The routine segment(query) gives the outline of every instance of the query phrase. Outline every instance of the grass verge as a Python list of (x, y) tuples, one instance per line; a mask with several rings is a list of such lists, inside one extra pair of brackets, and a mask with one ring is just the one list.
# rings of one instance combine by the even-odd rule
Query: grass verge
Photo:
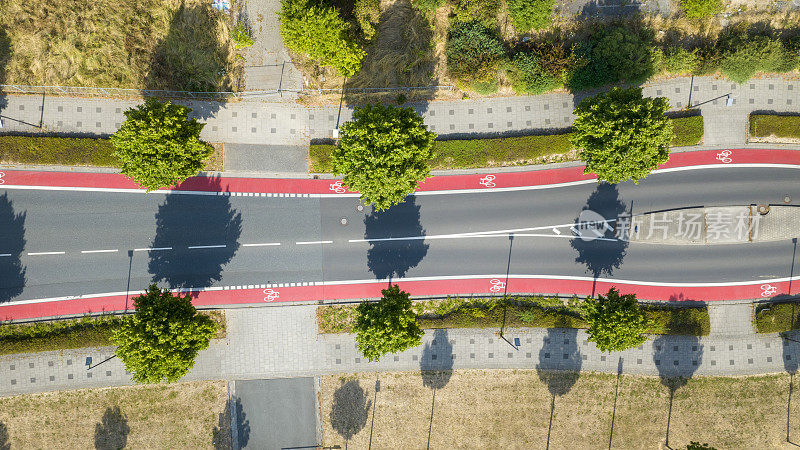
[(754, 318), (754, 325), (758, 333), (773, 333), (782, 332), (800, 329), (800, 303), (796, 302), (779, 303), (765, 304), (757, 306)]
[[(800, 414), (800, 403), (792, 399), (787, 409), (787, 396), (790, 392), (790, 375), (727, 378), (695, 377), (676, 389), (670, 411), (670, 389), (657, 377), (586, 373), (550, 373), (533, 370), (456, 370), (441, 377), (434, 395), (419, 372), (387, 373), (361, 373), (353, 375), (330, 375), (321, 377), (321, 416), (325, 445), (353, 448), (412, 448), (547, 448), (571, 448), (590, 449), (617, 448), (663, 448), (668, 424), (670, 448), (684, 448), (693, 440), (719, 449), (786, 448), (787, 414), (793, 418)], [(794, 442), (800, 432), (800, 421), (791, 420), (788, 432)], [(799, 382), (795, 376), (792, 382), (796, 387)]]
[(194, 449), (229, 448), (230, 411), (227, 402), (227, 389), (224, 380), (181, 383), (54, 392), (0, 398), (0, 427), (7, 434), (2, 442), (8, 448), (119, 448), (157, 448)]
[[(113, 328), (119, 323), (121, 316), (89, 316), (78, 319), (47, 322), (37, 322), (29, 324), (8, 324), (0, 325), (0, 355), (41, 352), (67, 349), (112, 346), (111, 337)], [(226, 337), (226, 321), (224, 311), (201, 311), (201, 313), (209, 316), (219, 327), (214, 339), (221, 339)]]
[(751, 114), (749, 117), (749, 129), (752, 137), (757, 138), (800, 138), (800, 116), (771, 115), (767, 114)]
[[(545, 162), (554, 162), (560, 159), (574, 159), (570, 155), (574, 148), (570, 140), (573, 133), (568, 132), (558, 134), (479, 139), (449, 140), (438, 140), (434, 142), (434, 157), (430, 162), (432, 170), (440, 170), (535, 164)], [(704, 130), (702, 116), (692, 116), (671, 119), (675, 135), (671, 143), (672, 147), (697, 145), (702, 141)], [(311, 144), (309, 151), (309, 170), (313, 173), (332, 173), (331, 156), (336, 145), (326, 144)]]
[[(560, 298), (536, 297), (511, 297), (506, 301), (488, 298), (484, 299), (465, 299), (454, 297), (441, 300), (419, 301), (412, 303), (421, 328), (426, 329), (451, 328), (498, 328), (504, 325), (508, 327), (574, 328), (587, 328), (589, 324), (581, 317), (578, 297), (565, 302)], [(647, 306), (644, 312), (655, 325), (647, 332), (653, 334), (672, 334), (702, 336), (710, 334), (710, 323), (707, 308), (699, 308)], [(317, 307), (317, 320), (320, 333), (350, 333), (356, 317), (356, 305), (329, 305)]]
[(700, 144), (704, 135), (704, 124), (702, 116), (698, 115), (694, 116), (684, 117), (670, 119), (673, 125), (674, 137), (670, 145), (673, 147), (691, 146)]
[[(113, 154), (114, 148), (109, 139), (99, 138), (71, 138), (43, 136), (2, 135), (0, 139), (0, 163), (82, 166), (89, 166), (119, 168), (120, 162)], [(204, 170), (223, 171), (223, 144), (212, 143), (213, 151), (204, 162)]]

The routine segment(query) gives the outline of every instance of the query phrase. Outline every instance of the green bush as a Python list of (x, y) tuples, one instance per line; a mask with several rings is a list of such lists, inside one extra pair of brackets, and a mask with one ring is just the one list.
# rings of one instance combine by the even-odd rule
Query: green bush
[(30, 324), (6, 324), (0, 325), (0, 355), (49, 351), (78, 348), (105, 346), (113, 345), (111, 341), (112, 330), (119, 322), (121, 318), (111, 317), (86, 317), (79, 319), (49, 322), (41, 322)]
[(671, 119), (674, 136), (669, 146), (676, 147), (699, 145), (704, 135), (704, 124), (702, 115), (695, 115), (697, 116), (684, 117)]
[(368, 41), (372, 40), (376, 33), (376, 25), (378, 24), (381, 12), (380, 9), (380, 0), (357, 0), (354, 9), (354, 14), (361, 30), (365, 40)]
[(735, 27), (724, 34), (717, 43), (720, 51), (720, 69), (723, 75), (740, 84), (745, 82), (760, 72), (785, 72), (793, 70), (797, 64), (796, 56), (786, 48), (779, 39), (761, 34), (753, 33), (745, 27)]
[(655, 74), (658, 64), (658, 52), (654, 45), (652, 32), (648, 29), (632, 30), (620, 25), (600, 26), (595, 34), (588, 41), (578, 44), (573, 51), (578, 58), (578, 63), (570, 75), (568, 84), (573, 91), (586, 90), (620, 82), (637, 83), (643, 82)]
[(350, 25), (341, 18), (335, 8), (312, 4), (306, 1), (298, 0), (282, 0), (282, 8), (279, 13), (280, 25), (280, 32), (287, 49), (306, 54), (311, 58), (319, 60), (321, 64), (333, 66), (341, 76), (352, 77), (360, 70), (365, 53), (356, 41), (350, 36)]
[(722, 0), (680, 0), (680, 8), (689, 18), (699, 18), (708, 17), (719, 13), (723, 11), (724, 5)]
[(672, 307), (646, 306), (642, 309), (651, 325), (647, 332), (651, 334), (689, 335), (696, 336), (707, 336), (710, 332), (710, 319), (707, 308), (683, 307)]
[(681, 47), (669, 47), (663, 54), (661, 64), (662, 68), (667, 72), (675, 74), (690, 74), (694, 72), (700, 62), (696, 50), (694, 51), (687, 50)]
[(749, 120), (749, 128), (750, 132), (753, 137), (766, 137), (773, 136), (779, 138), (800, 138), (800, 116), (787, 116), (760, 114), (751, 114)]
[(251, 30), (249, 28), (242, 20), (238, 20), (235, 26), (231, 32), (231, 38), (234, 42), (236, 48), (239, 49), (245, 48), (253, 45), (255, 41), (252, 36)]
[(467, 23), (458, 23), (451, 28), (446, 45), (446, 53), (448, 69), (453, 76), (463, 81), (496, 81), (498, 67), (505, 54), (502, 42), (492, 30), (477, 22), (469, 22)]
[(800, 304), (797, 302), (787, 302), (783, 303), (760, 304), (756, 309), (754, 320), (755, 329), (759, 333), (770, 333), (783, 332), (800, 329)]
[(80, 138), (42, 137), (20, 136), (0, 136), (0, 161), (6, 163), (68, 165), (81, 165), (115, 167), (119, 167), (120, 163), (119, 159), (114, 156), (114, 147), (109, 139)]
[(496, 25), (497, 21), (497, 14), (500, 4), (500, 0), (452, 0), (453, 8), (453, 13), (457, 22), (479, 22), (489, 27)]
[(482, 95), (488, 95), (498, 92), (499, 87), (496, 81), (475, 81), (470, 85), (470, 89), (475, 92)]
[(508, 0), (508, 4), (509, 14), (516, 29), (523, 32), (533, 29), (540, 29), (548, 27), (551, 23), (552, 10), (556, 0)]
[(444, 0), (412, 0), (412, 4), (418, 9), (423, 12), (430, 13), (434, 12), (440, 7), (444, 4)]
[(561, 81), (543, 68), (540, 62), (541, 58), (537, 53), (531, 51), (527, 52), (520, 52), (515, 55), (508, 65), (508, 74), (515, 92), (519, 94), (527, 94), (538, 95), (557, 88), (561, 86)]

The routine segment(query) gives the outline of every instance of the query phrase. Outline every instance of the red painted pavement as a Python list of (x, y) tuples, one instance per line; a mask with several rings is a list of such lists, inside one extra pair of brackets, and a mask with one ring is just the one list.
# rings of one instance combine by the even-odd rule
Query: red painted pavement
[[(589, 296), (593, 291), (592, 279), (580, 280), (526, 278), (512, 278), (507, 281), (501, 278), (476, 278), (451, 280), (414, 280), (396, 282), (404, 290), (410, 292), (412, 296), (455, 295), (476, 294), (485, 296), (521, 293), (559, 293), (563, 295)], [(310, 301), (374, 298), (380, 297), (380, 290), (387, 285), (383, 283), (357, 283), (337, 285), (206, 291), (194, 293), (194, 305), (205, 306)], [(609, 281), (597, 281), (594, 292), (606, 292), (612, 287), (618, 288), (622, 294), (636, 293), (638, 299), (668, 301), (709, 301), (769, 298), (786, 294), (789, 287), (788, 281), (776, 282), (759, 282), (738, 286), (683, 286), (677, 287), (660, 285), (652, 286)], [(11, 320), (102, 312), (121, 311), (132, 307), (132, 301), (124, 296), (109, 296), (96, 298), (53, 301), (38, 303), (0, 306), (0, 318)]]
[[(419, 184), (418, 191), (502, 188), (543, 185), (593, 179), (593, 175), (583, 173), (583, 167), (566, 168), (490, 174), (439, 176), (431, 177)], [(185, 191), (276, 193), (340, 194), (349, 192), (341, 186), (341, 182), (336, 180), (290, 179), (214, 177), (192, 177), (174, 188)], [(49, 186), (127, 189), (141, 189), (132, 180), (119, 174), (26, 171), (6, 170), (0, 181), (8, 185), (25, 186)], [(735, 149), (733, 150), (697, 151), (672, 154), (669, 162), (659, 168), (668, 168), (715, 164), (767, 163), (800, 165), (800, 150)]]

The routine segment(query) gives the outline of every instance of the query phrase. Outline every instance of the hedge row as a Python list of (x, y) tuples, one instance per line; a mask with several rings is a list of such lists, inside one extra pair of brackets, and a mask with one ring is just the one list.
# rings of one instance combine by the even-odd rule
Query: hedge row
[(769, 137), (773, 136), (779, 138), (800, 138), (800, 116), (789, 116), (761, 114), (751, 114), (749, 120), (749, 128), (750, 132), (753, 137)]
[(90, 347), (99, 347), (113, 345), (110, 339), (112, 331), (120, 319), (116, 317), (85, 317), (80, 319), (50, 322), (42, 322), (30, 324), (10, 324), (0, 325), (0, 355), (37, 352)]
[[(431, 162), (432, 169), (439, 170), (498, 166), (531, 163), (544, 156), (565, 154), (574, 148), (570, 141), (572, 133), (499, 138), (434, 141), (434, 157)], [(675, 135), (671, 146), (688, 146), (700, 144), (704, 132), (702, 116), (687, 117), (672, 119)], [(332, 173), (331, 155), (336, 145), (328, 144), (312, 144), (309, 151), (310, 169), (311, 173)]]
[(109, 139), (17, 136), (2, 135), (0, 139), (0, 162), (9, 163), (31, 164), (76, 165), (114, 167), (119, 167), (119, 161), (113, 156), (114, 148)]
[(766, 304), (758, 306), (755, 314), (754, 323), (757, 333), (771, 333), (782, 332), (800, 329), (800, 303), (796, 302), (787, 302), (785, 303), (778, 303)]

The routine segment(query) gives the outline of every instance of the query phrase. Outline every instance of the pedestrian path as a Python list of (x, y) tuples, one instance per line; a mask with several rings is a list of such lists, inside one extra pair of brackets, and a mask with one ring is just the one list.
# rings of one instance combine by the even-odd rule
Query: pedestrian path
[[(624, 373), (658, 376), (716, 376), (747, 375), (795, 371), (800, 353), (800, 343), (781, 339), (777, 334), (757, 335), (750, 325), (750, 303), (731, 303), (711, 306), (712, 334), (705, 337), (679, 336), (657, 336), (638, 347), (617, 353), (606, 354), (598, 350), (582, 329), (507, 329), (501, 337), (498, 329), (469, 329), (427, 330), (420, 346), (397, 354), (384, 356), (379, 362), (368, 362), (358, 351), (352, 334), (317, 334), (315, 305), (227, 309), (227, 338), (213, 341), (210, 348), (201, 353), (186, 380), (219, 379), (227, 380), (309, 376), (367, 371), (398, 371), (503, 368), (594, 371), (616, 373), (621, 360)], [(92, 348), (0, 357), (0, 396), (54, 390), (127, 385), (132, 383), (120, 360), (112, 357), (113, 348)]]
[[(227, 103), (204, 101), (178, 101), (193, 108), (193, 115), (206, 124), (201, 136), (205, 141), (232, 144), (252, 144), (262, 146), (284, 146), (252, 156), (227, 156), (225, 171), (282, 171), (286, 168), (297, 170), (305, 165), (308, 141), (333, 138), (339, 126), (352, 118), (352, 105), (305, 106), (293, 100), (244, 99)], [(700, 109), (704, 117), (706, 147), (729, 147), (745, 145), (747, 116), (751, 111), (766, 110), (781, 112), (795, 111), (800, 102), (800, 81), (774, 77), (767, 77), (750, 81), (741, 85), (719, 78), (709, 76), (665, 79), (643, 85), (645, 95), (667, 97), (675, 112), (691, 107)], [(564, 129), (570, 127), (574, 121), (573, 108), (578, 100), (569, 93), (551, 93), (546, 95), (438, 101), (412, 104), (432, 131), (449, 138), (527, 133), (535, 131)], [(73, 135), (110, 135), (124, 119), (123, 111), (140, 102), (135, 100), (7, 95), (2, 112), (3, 132), (58, 133)]]

